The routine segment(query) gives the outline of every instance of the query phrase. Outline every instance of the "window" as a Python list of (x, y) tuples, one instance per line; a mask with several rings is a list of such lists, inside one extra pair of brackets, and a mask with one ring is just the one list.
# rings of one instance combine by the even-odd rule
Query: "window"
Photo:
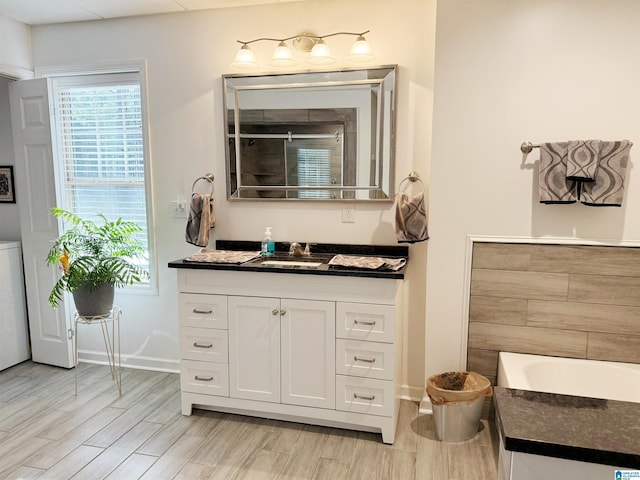
[(143, 114), (140, 76), (138, 72), (58, 77), (53, 80), (54, 123), (53, 128), (56, 141), (56, 164), (58, 204), (61, 208), (71, 211), (86, 219), (95, 220), (95, 213), (101, 213), (111, 220), (120, 218), (137, 223), (143, 228), (139, 238), (147, 247), (145, 257), (140, 263), (152, 276), (152, 244), (150, 223), (149, 192), (147, 187), (148, 167), (144, 118)]
[[(322, 186), (331, 184), (330, 165), (330, 151), (326, 149), (299, 148), (298, 151), (298, 177), (299, 185), (304, 186)], [(329, 190), (303, 190), (298, 193), (299, 198), (329, 198)]]

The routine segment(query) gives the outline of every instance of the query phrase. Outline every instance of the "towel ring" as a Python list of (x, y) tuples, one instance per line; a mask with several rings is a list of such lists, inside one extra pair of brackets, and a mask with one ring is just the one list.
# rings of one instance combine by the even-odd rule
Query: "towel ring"
[(213, 194), (214, 190), (214, 175), (210, 173), (205, 174), (205, 175), (198, 178), (193, 182), (192, 189), (192, 194), (195, 193), (195, 188), (197, 183), (201, 181), (205, 181), (209, 182), (210, 190), (210, 194)]
[(420, 177), (419, 173), (415, 171), (412, 171), (411, 173), (400, 182), (398, 190), (402, 190), (402, 188), (403, 184), (407, 181), (412, 182), (410, 183), (421, 182), (419, 183), (422, 184), (423, 191), (424, 189), (424, 184)]

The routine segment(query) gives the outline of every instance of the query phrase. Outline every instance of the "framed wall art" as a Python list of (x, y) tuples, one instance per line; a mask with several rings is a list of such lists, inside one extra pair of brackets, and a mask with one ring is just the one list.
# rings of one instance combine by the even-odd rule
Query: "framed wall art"
[(13, 171), (13, 166), (0, 166), (0, 203), (15, 203), (15, 193)]

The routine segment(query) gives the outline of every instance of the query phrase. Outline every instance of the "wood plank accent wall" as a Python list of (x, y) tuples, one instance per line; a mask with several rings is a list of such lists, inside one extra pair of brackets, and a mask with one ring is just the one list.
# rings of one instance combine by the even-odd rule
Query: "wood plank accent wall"
[(473, 247), (469, 313), (468, 348), (467, 368), (486, 376), (496, 383), (498, 352), (503, 351), (635, 363), (640, 363), (640, 248), (630, 247), (533, 244), (477, 243)]

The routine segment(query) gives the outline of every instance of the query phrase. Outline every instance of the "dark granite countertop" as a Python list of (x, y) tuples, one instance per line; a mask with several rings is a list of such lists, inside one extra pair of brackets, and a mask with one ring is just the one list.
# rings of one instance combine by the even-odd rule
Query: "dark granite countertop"
[(506, 450), (634, 469), (640, 469), (640, 404), (634, 403), (520, 390), (494, 387), (494, 401), (504, 443)]
[[(393, 279), (404, 279), (406, 266), (397, 271), (364, 269), (344, 268), (328, 265), (327, 263), (335, 254), (370, 256), (392, 258), (408, 258), (409, 254), (408, 246), (364, 245), (331, 244), (326, 243), (310, 243), (312, 253), (311, 257), (298, 257), (290, 256), (290, 260), (311, 260), (316, 259), (324, 261), (320, 267), (287, 266), (285, 267), (260, 265), (264, 258), (260, 258), (241, 264), (231, 264), (192, 262), (182, 259), (169, 262), (168, 267), (173, 268), (179, 268), (255, 272), (262, 272), (292, 274), (342, 276)], [(254, 241), (216, 240), (216, 249), (221, 250), (250, 251), (260, 251), (261, 242)], [(276, 257), (280, 258), (288, 256), (289, 242), (276, 242)], [(306, 244), (300, 241), (303, 248)]]

